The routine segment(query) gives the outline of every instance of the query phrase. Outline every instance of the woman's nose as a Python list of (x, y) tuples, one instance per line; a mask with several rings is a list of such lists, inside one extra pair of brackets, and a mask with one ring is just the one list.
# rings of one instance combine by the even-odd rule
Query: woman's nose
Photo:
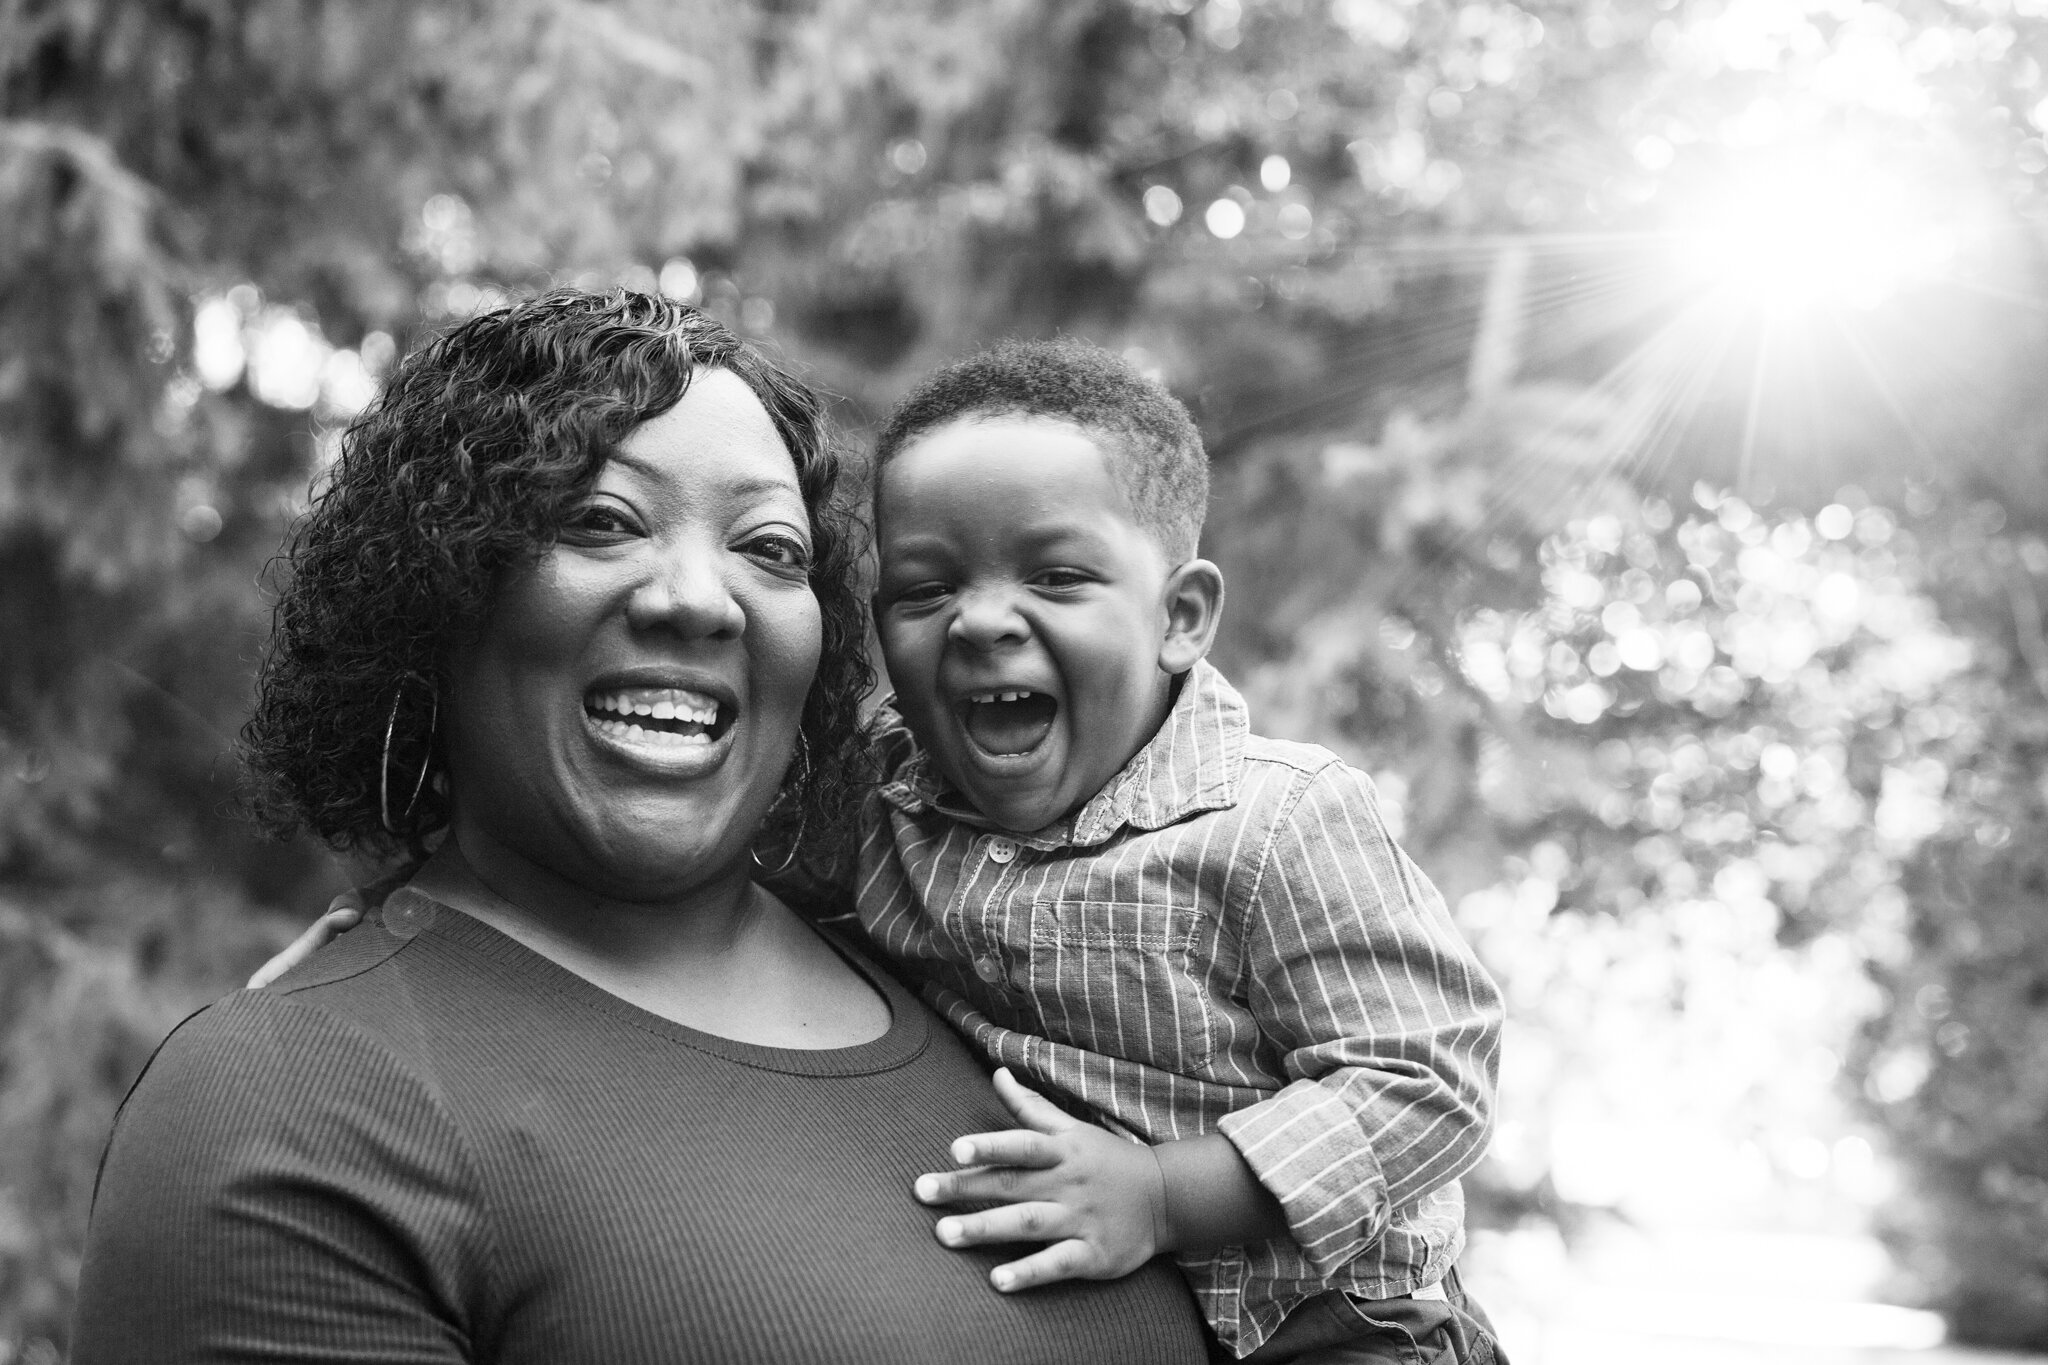
[(957, 643), (984, 650), (1024, 639), (1030, 634), (1029, 624), (1018, 610), (1010, 593), (997, 590), (970, 590), (962, 595), (949, 627), (949, 634)]
[(627, 603), (628, 622), (637, 630), (669, 628), (686, 638), (736, 637), (745, 629), (746, 615), (712, 555), (678, 553), (663, 556), (651, 564), (646, 580), (636, 587)]

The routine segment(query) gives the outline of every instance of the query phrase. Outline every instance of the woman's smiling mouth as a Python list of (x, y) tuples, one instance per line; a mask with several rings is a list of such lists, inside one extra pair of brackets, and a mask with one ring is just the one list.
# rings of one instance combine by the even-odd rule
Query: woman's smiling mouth
[(595, 732), (618, 745), (639, 749), (675, 752), (709, 749), (731, 729), (737, 709), (703, 693), (681, 688), (633, 687), (594, 691), (584, 697), (584, 712)]
[(970, 693), (958, 706), (962, 726), (971, 742), (986, 754), (1003, 758), (1027, 754), (1038, 747), (1051, 731), (1059, 707), (1056, 699), (1045, 693), (1021, 689), (1003, 689)]

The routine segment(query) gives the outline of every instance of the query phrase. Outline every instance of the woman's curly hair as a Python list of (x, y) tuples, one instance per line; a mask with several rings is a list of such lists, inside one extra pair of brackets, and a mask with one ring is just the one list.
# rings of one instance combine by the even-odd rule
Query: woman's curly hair
[(485, 620), (503, 572), (545, 554), (572, 505), (592, 487), (606, 459), (634, 428), (676, 405), (698, 367), (722, 368), (743, 380), (761, 401), (795, 464), (815, 543), (810, 582), (823, 617), (821, 662), (799, 718), (802, 749), (755, 844), (779, 860), (801, 840), (806, 865), (836, 864), (865, 773), (857, 710), (874, 680), (863, 653), (866, 619), (857, 573), (865, 546), (840, 456), (827, 439), (817, 398), (711, 316), (666, 298), (619, 289), (604, 295), (561, 289), (467, 321), (405, 358), (372, 405), (347, 429), (332, 477), (288, 537), (280, 559), (286, 574), (242, 747), (254, 784), (250, 805), (261, 827), (278, 836), (308, 829), (336, 848), (419, 859), (451, 814), (436, 726), (445, 650)]

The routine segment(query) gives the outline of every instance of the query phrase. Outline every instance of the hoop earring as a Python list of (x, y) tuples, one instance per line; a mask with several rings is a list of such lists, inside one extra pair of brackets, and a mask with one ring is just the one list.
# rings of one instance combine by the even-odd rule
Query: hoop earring
[[(756, 849), (749, 847), (749, 858), (763, 876), (772, 878), (785, 872), (793, 865), (803, 839), (808, 813), (799, 797), (799, 820), (787, 853), (782, 861), (772, 868), (763, 863)], [(801, 768), (795, 789), (801, 791), (810, 782), (811, 772), (808, 738), (799, 730), (798, 757)]]
[[(401, 677), (395, 692), (393, 704), (389, 715), (380, 764), (380, 811), (383, 827), (394, 837), (400, 837), (391, 817), (389, 802), (389, 762), (392, 739), (406, 681), (419, 675), (409, 673)], [(431, 706), (426, 756), (422, 759), (419, 774), (400, 819), (411, 816), (422, 791), (431, 765), (431, 746), (438, 723), (438, 690), (428, 686)]]

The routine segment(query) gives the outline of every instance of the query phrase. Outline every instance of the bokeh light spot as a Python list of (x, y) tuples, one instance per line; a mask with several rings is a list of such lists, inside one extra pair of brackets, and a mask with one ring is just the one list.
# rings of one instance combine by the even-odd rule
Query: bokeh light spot
[(1176, 192), (1167, 186), (1155, 185), (1148, 188), (1144, 193), (1142, 201), (1147, 218), (1156, 225), (1163, 227), (1170, 226), (1181, 217), (1183, 210), (1182, 200)]
[(1213, 201), (1206, 210), (1204, 220), (1209, 231), (1217, 238), (1227, 240), (1234, 238), (1242, 233), (1246, 225), (1246, 217), (1243, 207), (1233, 200), (1225, 198)]

